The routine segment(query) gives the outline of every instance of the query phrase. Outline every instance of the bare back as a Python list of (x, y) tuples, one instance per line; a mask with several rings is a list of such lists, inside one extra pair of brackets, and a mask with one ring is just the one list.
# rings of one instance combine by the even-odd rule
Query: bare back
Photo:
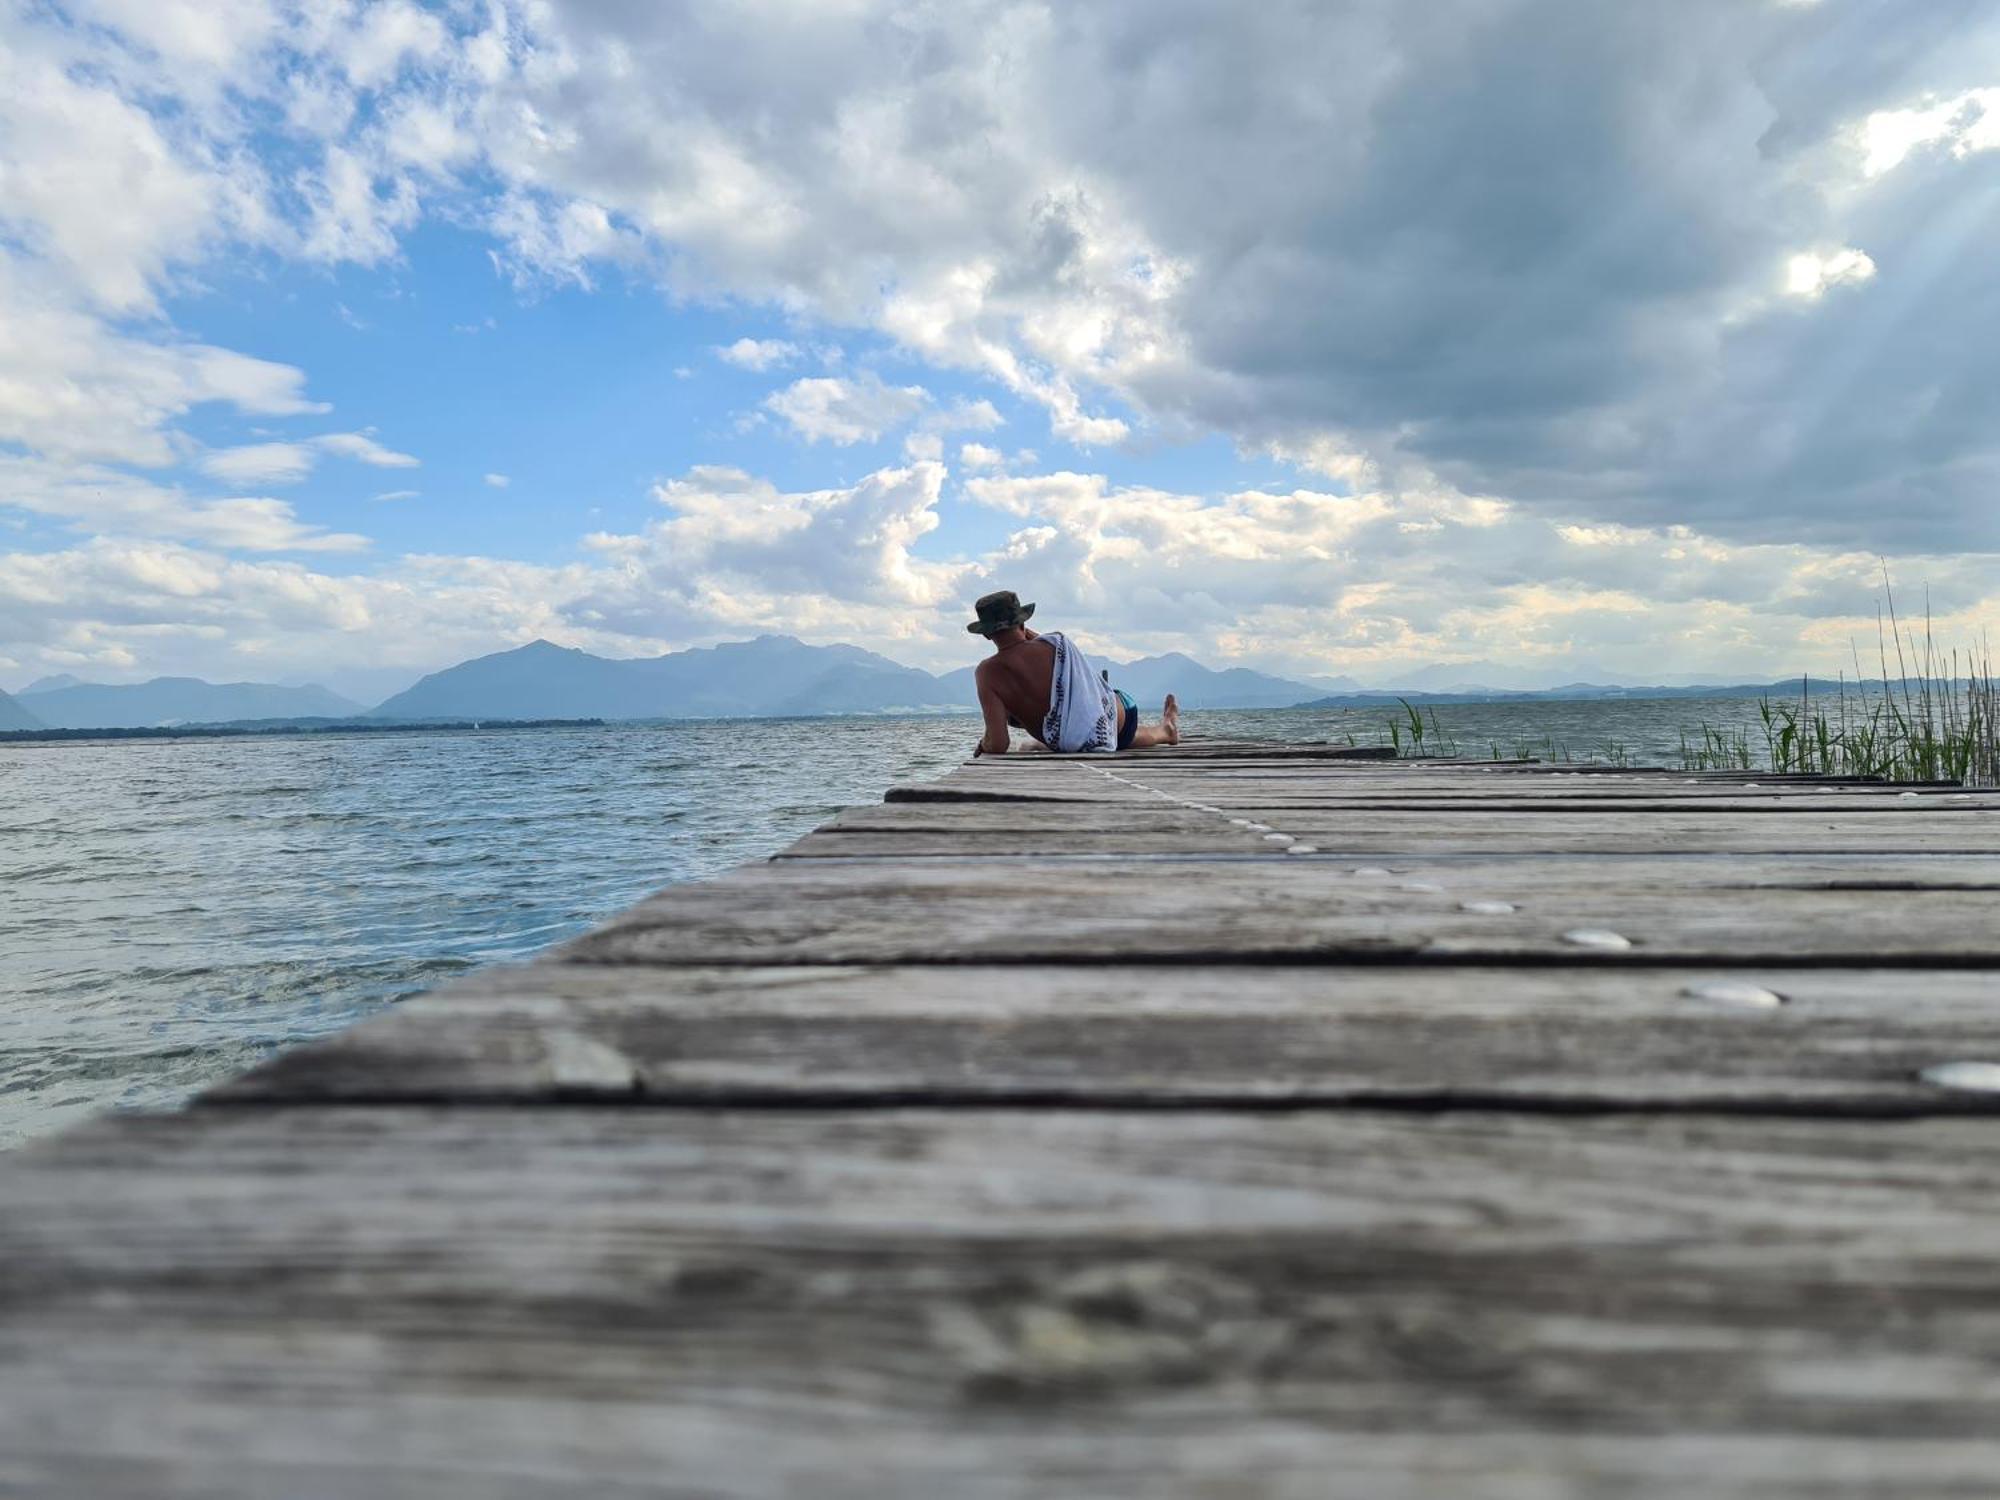
[(1038, 741), (1049, 709), (1055, 653), (1054, 648), (1037, 636), (999, 651), (979, 664), (975, 676), (983, 707), (988, 699), (996, 700), (1007, 716)]

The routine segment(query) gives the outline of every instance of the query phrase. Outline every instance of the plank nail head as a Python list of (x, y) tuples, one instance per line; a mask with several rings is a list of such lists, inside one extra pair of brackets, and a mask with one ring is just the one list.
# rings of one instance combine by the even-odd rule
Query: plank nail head
[(1681, 991), (1682, 997), (1742, 1009), (1773, 1009), (1785, 1004), (1784, 997), (1766, 988), (1743, 981), (1711, 981), (1688, 984)]
[(1626, 950), (1633, 946), (1631, 940), (1616, 932), (1606, 929), (1575, 929), (1563, 933), (1563, 940), (1575, 946), (1605, 950)]
[(1919, 1077), (1922, 1081), (1938, 1087), (1961, 1091), (1989, 1093), (2000, 1092), (2000, 1062), (1965, 1060), (1934, 1065), (1921, 1070)]

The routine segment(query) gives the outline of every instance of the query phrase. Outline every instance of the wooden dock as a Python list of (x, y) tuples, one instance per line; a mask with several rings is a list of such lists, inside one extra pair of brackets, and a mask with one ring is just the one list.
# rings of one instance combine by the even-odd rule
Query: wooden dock
[(487, 973), (273, 1062), (175, 1114), (110, 1119), (0, 1161), (0, 1494), (114, 1500), (585, 1497), (1473, 1497), (1990, 1497), (2000, 1492), (2000, 794), (1762, 776), (1355, 759), (1327, 749), (1210, 742), (1136, 755), (985, 760), (838, 818), (772, 861), (661, 893), (530, 967)]

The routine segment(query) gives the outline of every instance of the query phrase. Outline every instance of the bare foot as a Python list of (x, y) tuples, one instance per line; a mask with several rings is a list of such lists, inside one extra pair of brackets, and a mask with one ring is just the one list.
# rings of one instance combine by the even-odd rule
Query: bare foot
[(1170, 693), (1165, 699), (1162, 717), (1166, 733), (1166, 744), (1177, 745), (1180, 739), (1179, 726), (1179, 711), (1176, 697)]

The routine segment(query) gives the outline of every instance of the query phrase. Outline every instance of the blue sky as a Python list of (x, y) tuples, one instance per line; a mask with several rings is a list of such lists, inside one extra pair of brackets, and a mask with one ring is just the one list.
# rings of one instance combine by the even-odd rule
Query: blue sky
[(1109, 655), (1183, 650), (1209, 661), (1385, 682), (1439, 664), (1501, 681), (1666, 680), (1835, 670), (1872, 640), (1884, 566), (1957, 643), (2000, 618), (1995, 231), (2000, 182), (2000, 22), (1945, 0), (1690, 0), (1667, 11), (1560, 0), (1278, 2), (1249, 11), (979, 0), (944, 9), (771, 0), (619, 8), (587, 0), (61, 0), (0, 8), (0, 688), (48, 674), (322, 680), (366, 696), (454, 660), (538, 638), (630, 656), (779, 630), (945, 668), (965, 658), (961, 620), (976, 593), (1013, 586)]
[[(904, 429), (845, 444), (807, 438), (763, 410), (765, 399), (795, 379), (873, 374), (894, 387), (923, 386), (941, 411), (961, 402), (990, 401), (1005, 421), (961, 434), (1007, 451), (1033, 448), (1042, 469), (1102, 469), (1122, 483), (1209, 489), (1295, 485), (1292, 466), (1241, 454), (1222, 436), (1149, 437), (1109, 451), (1078, 447), (1051, 434), (1041, 414), (989, 379), (929, 366), (865, 331), (834, 328), (730, 301), (680, 299), (614, 270), (605, 285), (518, 287), (493, 265), (491, 236), (446, 225), (426, 225), (402, 238), (396, 263), (383, 267), (220, 266), (166, 305), (167, 317), (190, 337), (309, 371), (307, 395), (331, 410), (275, 420), (218, 407), (195, 408), (183, 428), (207, 449), (306, 439), (329, 427), (364, 430), (390, 449), (423, 456), (414, 469), (323, 462), (284, 495), (326, 527), (368, 534), (375, 552), (489, 553), (545, 563), (577, 557), (586, 530), (635, 531), (653, 516), (652, 485), (699, 465), (735, 465), (797, 491), (842, 486), (904, 458)], [(955, 504), (918, 549), (936, 559), (974, 555), (1002, 544), (1011, 527), (992, 511)], [(743, 339), (795, 344), (800, 353), (762, 370), (742, 368), (719, 353)], [(373, 555), (328, 559), (327, 570), (367, 571)], [(42, 540), (60, 546), (62, 528), (48, 526)]]

